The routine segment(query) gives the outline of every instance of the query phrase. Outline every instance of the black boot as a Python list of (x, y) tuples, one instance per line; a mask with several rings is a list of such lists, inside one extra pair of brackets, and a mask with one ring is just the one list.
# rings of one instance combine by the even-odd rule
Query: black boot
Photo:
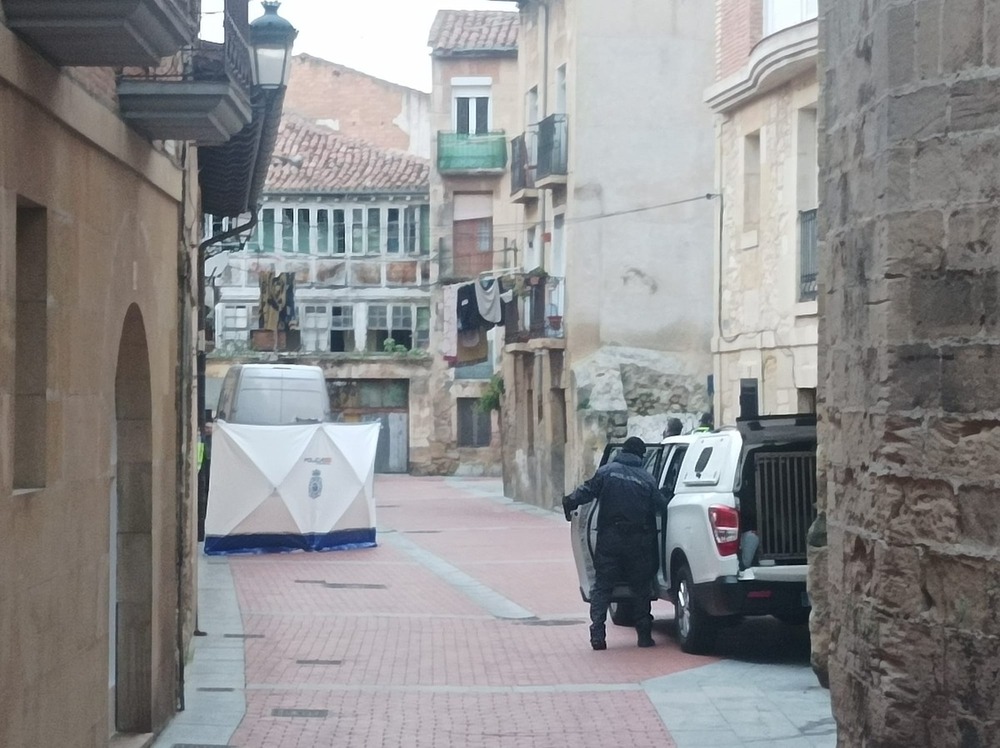
[(604, 626), (591, 625), (590, 630), (590, 640), (592, 648), (596, 651), (606, 650), (606, 632)]
[(639, 631), (637, 638), (637, 647), (646, 648), (655, 646), (655, 642), (652, 637), (650, 631)]

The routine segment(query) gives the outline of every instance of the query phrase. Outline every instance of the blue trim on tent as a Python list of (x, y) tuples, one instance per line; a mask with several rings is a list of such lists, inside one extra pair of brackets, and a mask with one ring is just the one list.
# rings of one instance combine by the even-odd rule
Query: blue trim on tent
[(249, 554), (280, 553), (299, 551), (347, 550), (351, 549), (375, 547), (375, 527), (334, 531), (327, 533), (310, 533), (302, 534), (280, 533), (240, 534), (221, 536), (206, 535), (204, 542), (204, 551), (206, 555)]

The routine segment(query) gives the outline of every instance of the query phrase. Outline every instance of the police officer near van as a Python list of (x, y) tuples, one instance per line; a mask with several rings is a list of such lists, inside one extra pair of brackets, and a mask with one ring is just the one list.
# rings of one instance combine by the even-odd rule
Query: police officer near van
[(578, 507), (596, 500), (599, 504), (597, 545), (594, 554), (595, 580), (590, 596), (590, 639), (593, 650), (606, 650), (606, 619), (614, 586), (623, 581), (629, 585), (635, 598), (635, 623), (638, 647), (650, 647), (656, 645), (652, 638), (651, 587), (656, 566), (656, 515), (666, 508), (666, 500), (660, 492), (653, 477), (643, 466), (644, 442), (637, 437), (629, 437), (612, 461), (599, 468), (595, 475), (562, 500), (566, 520), (571, 520), (571, 512)]

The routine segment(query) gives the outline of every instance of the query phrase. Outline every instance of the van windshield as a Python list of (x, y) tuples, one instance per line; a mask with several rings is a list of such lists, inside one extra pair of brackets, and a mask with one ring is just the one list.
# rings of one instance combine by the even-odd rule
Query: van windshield
[(322, 383), (315, 380), (299, 378), (248, 377), (241, 383), (231, 422), (254, 425), (286, 425), (306, 423), (318, 423), (327, 420), (328, 406), (328, 395)]

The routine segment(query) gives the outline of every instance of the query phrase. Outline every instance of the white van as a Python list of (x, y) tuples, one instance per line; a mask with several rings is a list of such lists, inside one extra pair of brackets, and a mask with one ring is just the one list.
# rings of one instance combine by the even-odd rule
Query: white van
[[(802, 414), (785, 416), (767, 416), (737, 421), (737, 428), (667, 438), (660, 444), (648, 444), (644, 463), (669, 502), (666, 516), (658, 517), (657, 539), (659, 562), (654, 588), (654, 596), (674, 602), (678, 640), (684, 652), (700, 653), (711, 649), (721, 624), (734, 623), (744, 616), (772, 615), (790, 624), (806, 623), (811, 608), (806, 590), (808, 530), (816, 515), (816, 415)], [(593, 550), (596, 546), (595, 502), (573, 511), (573, 548), (583, 597), (587, 601), (593, 580)], [(611, 616), (616, 625), (633, 625), (634, 598), (626, 585), (615, 587)], [(609, 445), (603, 461), (609, 460), (621, 445)]]
[(330, 402), (322, 369), (317, 366), (274, 364), (237, 364), (230, 367), (222, 383), (216, 418), (229, 423), (260, 425), (288, 425), (327, 422), (331, 421)]

